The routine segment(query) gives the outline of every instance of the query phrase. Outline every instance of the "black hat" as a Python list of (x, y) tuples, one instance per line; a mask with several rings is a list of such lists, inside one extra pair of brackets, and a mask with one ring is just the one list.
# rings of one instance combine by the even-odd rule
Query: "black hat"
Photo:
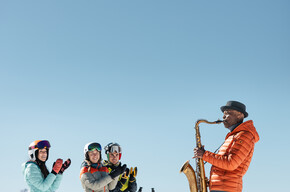
[(222, 108), (220, 108), (223, 113), (226, 109), (232, 109), (240, 112), (243, 113), (245, 118), (249, 115), (248, 114), (246, 111), (246, 106), (244, 104), (237, 101), (228, 101), (226, 105), (221, 107)]

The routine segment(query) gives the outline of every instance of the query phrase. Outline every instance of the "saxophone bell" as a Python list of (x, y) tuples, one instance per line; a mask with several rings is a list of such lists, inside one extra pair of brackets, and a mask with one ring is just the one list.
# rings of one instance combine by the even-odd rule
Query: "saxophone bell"
[[(189, 161), (186, 161), (180, 170), (180, 174), (182, 171), (186, 176), (188, 180), (190, 188), (190, 192), (207, 192), (207, 185), (208, 181), (206, 177), (205, 176), (204, 162), (203, 162), (202, 158), (196, 158), (196, 172), (189, 163)], [(201, 123), (214, 124), (219, 124), (223, 122), (223, 120), (219, 120), (219, 119), (216, 121), (210, 122), (204, 119), (200, 119), (195, 122), (196, 139), (196, 147), (201, 148), (202, 146), (201, 142), (201, 138), (199, 128), (199, 124)]]
[(194, 170), (190, 164), (189, 161), (190, 160), (186, 161), (183, 165), (180, 170), (180, 173), (184, 173), (186, 176), (188, 180), (189, 184), (190, 192), (198, 192), (196, 177), (195, 171)]

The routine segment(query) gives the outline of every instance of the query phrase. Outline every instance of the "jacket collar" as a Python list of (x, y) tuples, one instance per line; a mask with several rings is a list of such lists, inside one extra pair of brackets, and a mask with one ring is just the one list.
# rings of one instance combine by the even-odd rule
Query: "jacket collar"
[(255, 126), (254, 128), (253, 121), (251, 120), (249, 120), (247, 121), (243, 123), (242, 123), (236, 127), (233, 131), (227, 134), (226, 139), (230, 136), (235, 134), (241, 131), (245, 131), (250, 132), (253, 136), (255, 140), (255, 142), (258, 142), (259, 140), (259, 136), (257, 132)]

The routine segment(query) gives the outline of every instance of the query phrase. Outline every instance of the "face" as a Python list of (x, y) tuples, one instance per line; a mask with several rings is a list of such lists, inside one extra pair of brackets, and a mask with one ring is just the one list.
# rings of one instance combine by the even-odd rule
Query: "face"
[(90, 151), (88, 152), (89, 160), (93, 163), (98, 163), (98, 162), (100, 158), (100, 152), (96, 150), (92, 150), (94, 151)]
[(244, 118), (244, 114), (235, 110), (234, 110), (229, 109), (224, 111), (223, 120), (225, 121), (223, 121), (225, 128), (229, 128), (229, 127), (238, 123)]
[(47, 159), (47, 149), (43, 148), (45, 149), (39, 149), (38, 152), (38, 159), (41, 161), (45, 162)]
[(111, 153), (109, 153), (109, 161), (113, 164), (117, 164), (119, 161), (119, 153), (115, 152)]

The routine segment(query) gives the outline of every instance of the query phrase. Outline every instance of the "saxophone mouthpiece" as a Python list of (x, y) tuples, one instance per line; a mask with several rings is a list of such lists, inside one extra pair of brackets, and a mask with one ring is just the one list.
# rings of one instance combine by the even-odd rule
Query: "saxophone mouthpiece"
[(219, 119), (215, 122), (218, 124), (222, 123), (223, 121), (224, 120), (219, 120)]

